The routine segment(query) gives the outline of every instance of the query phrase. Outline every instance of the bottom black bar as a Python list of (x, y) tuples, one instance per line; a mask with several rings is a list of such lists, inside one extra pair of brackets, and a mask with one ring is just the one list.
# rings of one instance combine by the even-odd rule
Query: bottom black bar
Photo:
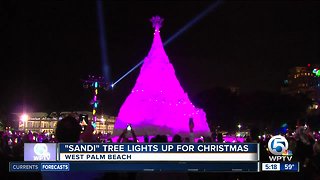
[(16, 172), (37, 171), (35, 172), (44, 171), (150, 171), (181, 171), (204, 172), (259, 172), (259, 162), (174, 162), (176, 163), (170, 162), (138, 162), (123, 162), (119, 163), (109, 162), (38, 162), (40, 163), (32, 162), (10, 162), (9, 167), (10, 172)]

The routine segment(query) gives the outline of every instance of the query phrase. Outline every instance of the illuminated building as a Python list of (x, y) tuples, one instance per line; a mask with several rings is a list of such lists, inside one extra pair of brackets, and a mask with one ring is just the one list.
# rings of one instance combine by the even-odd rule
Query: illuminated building
[[(88, 119), (88, 120), (92, 120), (92, 112), (86, 111), (78, 111), (76, 112), (64, 112), (58, 113), (54, 112), (49, 115), (49, 114), (44, 112), (20, 113), (13, 113), (15, 116), (15, 120), (20, 123), (18, 123), (18, 127), (19, 131), (23, 131), (26, 132), (30, 131), (40, 133), (46, 131), (44, 132), (50, 133), (54, 133), (56, 128), (57, 122), (63, 118), (71, 114), (71, 115), (75, 115), (76, 119), (79, 116), (83, 115), (87, 115)], [(98, 115), (97, 118), (95, 133), (100, 133), (104, 134), (108, 133), (112, 134), (113, 132), (115, 120), (116, 119), (114, 116), (102, 115)]]
[(47, 113), (43, 112), (34, 112), (32, 113), (27, 113), (27, 116), (28, 118), (19, 118), (25, 116), (26, 116), (25, 114), (19, 113), (14, 113), (19, 119), (19, 130), (28, 132), (29, 131), (41, 133), (40, 132), (54, 133), (56, 125), (57, 125), (58, 119), (57, 117), (50, 117)]
[[(94, 133), (109, 134), (113, 134), (114, 126), (116, 118), (117, 117), (105, 115), (97, 115), (96, 123), (96, 127)], [(92, 114), (92, 112), (90, 116), (89, 114), (89, 120), (93, 118)]]
[(292, 68), (289, 70), (288, 79), (284, 81), (284, 84), (282, 88), (282, 92), (288, 94), (292, 95), (299, 94), (305, 94), (313, 100), (315, 101), (319, 101), (320, 78), (315, 70), (319, 68), (320, 67), (316, 65), (312, 66), (309, 63), (307, 67), (296, 67)]

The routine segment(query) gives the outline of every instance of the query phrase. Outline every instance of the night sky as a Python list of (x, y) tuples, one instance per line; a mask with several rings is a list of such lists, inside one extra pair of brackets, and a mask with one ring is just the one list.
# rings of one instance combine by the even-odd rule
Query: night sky
[[(319, 37), (320, 2), (301, 2), (283, 1), (279, 2), (233, 1), (225, 1), (188, 30), (166, 46), (165, 50), (176, 71), (176, 75), (185, 91), (193, 96), (205, 90), (218, 86), (239, 86), (241, 92), (261, 90), (272, 91), (279, 91), (282, 82), (285, 78), (290, 67), (311, 64), (319, 62)], [(0, 6), (1, 56), (1, 86), (0, 95), (1, 103), (0, 107), (7, 112), (19, 112), (24, 108), (29, 111), (45, 111), (90, 110), (89, 102), (92, 97), (92, 92), (82, 87), (81, 79), (85, 79), (90, 74), (102, 74), (99, 41), (96, 1), (13, 1), (1, 1)], [(103, 1), (106, 35), (107, 53), (111, 74), (111, 80), (116, 80), (146, 56), (151, 46), (153, 35), (153, 29), (149, 19), (154, 15), (159, 15), (164, 18), (161, 34), (163, 42), (215, 1), (157, 2)], [(139, 68), (118, 84), (112, 91), (104, 92), (101, 98), (103, 111), (109, 114), (116, 115), (121, 105), (131, 90), (139, 73)]]

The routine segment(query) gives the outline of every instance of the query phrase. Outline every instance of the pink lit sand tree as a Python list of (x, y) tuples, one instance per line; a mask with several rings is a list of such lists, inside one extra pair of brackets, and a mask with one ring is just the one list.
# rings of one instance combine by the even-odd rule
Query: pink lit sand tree
[(115, 123), (114, 135), (121, 133), (123, 129), (127, 127), (127, 124), (131, 124), (137, 135), (149, 135), (164, 134), (173, 135), (177, 133), (182, 134), (189, 134), (189, 119), (192, 118), (194, 123), (194, 132), (197, 134), (208, 134), (210, 131), (206, 119), (206, 115), (204, 111), (195, 107), (191, 102), (181, 86), (175, 75), (174, 69), (168, 58), (164, 49), (160, 35), (160, 30), (163, 20), (159, 16), (155, 16), (151, 20), (155, 29), (153, 43), (148, 55), (144, 60), (139, 76), (133, 89), (125, 101), (121, 108), (117, 119)]

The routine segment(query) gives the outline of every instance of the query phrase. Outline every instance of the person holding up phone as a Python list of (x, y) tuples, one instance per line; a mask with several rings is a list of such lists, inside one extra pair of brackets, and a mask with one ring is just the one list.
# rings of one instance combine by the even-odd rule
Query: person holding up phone
[(132, 141), (128, 140), (128, 138), (126, 136), (127, 133), (130, 132), (131, 132), (133, 139), (133, 143), (134, 142), (138, 142), (137, 138), (133, 129), (132, 128), (131, 124), (128, 124), (127, 126), (119, 137), (117, 142), (132, 142)]
[(127, 126), (127, 131), (131, 131), (132, 129), (131, 125), (129, 123)]

